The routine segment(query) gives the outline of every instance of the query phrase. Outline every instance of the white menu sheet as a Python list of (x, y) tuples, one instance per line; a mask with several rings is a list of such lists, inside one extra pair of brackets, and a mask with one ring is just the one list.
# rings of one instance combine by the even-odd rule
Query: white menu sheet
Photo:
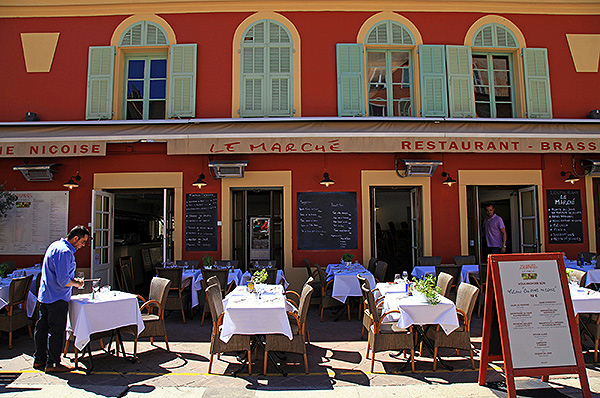
[(48, 245), (54, 241), (66, 236), (68, 232), (68, 215), (69, 191), (14, 191), (18, 198), (16, 205), (7, 213), (6, 217), (0, 217), (0, 254), (29, 255), (44, 254)]
[(575, 366), (576, 362), (565, 303), (559, 276), (556, 260), (533, 260), (531, 261), (499, 261), (498, 265), (504, 301), (504, 306), (513, 365), (515, 369), (542, 367)]

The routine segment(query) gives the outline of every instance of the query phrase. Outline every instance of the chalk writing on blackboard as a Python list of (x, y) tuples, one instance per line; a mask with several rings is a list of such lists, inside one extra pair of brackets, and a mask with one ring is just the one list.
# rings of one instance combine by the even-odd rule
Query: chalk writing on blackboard
[(185, 239), (187, 251), (217, 251), (217, 195), (213, 193), (190, 193), (186, 195), (186, 204), (185, 227), (186, 234)]
[(561, 244), (576, 243), (583, 243), (583, 220), (582, 213), (581, 194), (579, 189), (559, 189), (557, 190), (546, 190), (548, 224), (549, 236), (549, 243), (557, 243)]

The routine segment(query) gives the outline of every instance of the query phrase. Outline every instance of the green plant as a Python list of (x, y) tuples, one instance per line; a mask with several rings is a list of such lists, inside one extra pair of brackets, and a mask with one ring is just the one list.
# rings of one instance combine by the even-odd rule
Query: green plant
[(4, 184), (0, 184), (0, 216), (4, 217), (9, 210), (13, 208), (18, 198), (17, 195), (11, 192), (4, 189)]
[(416, 284), (414, 288), (425, 296), (429, 304), (434, 305), (438, 304), (440, 301), (439, 294), (441, 289), (437, 286), (435, 278), (431, 275), (427, 275), (422, 279), (415, 279)]
[(351, 262), (354, 257), (354, 255), (346, 252), (342, 256), (342, 261), (345, 262)]
[(8, 264), (6, 263), (1, 263), (0, 266), (0, 277), (2, 278), (6, 277), (6, 272), (8, 268)]
[(253, 275), (252, 274), (252, 279), (254, 282), (255, 283), (263, 283), (267, 280), (268, 274), (267, 270), (265, 269), (262, 269), (255, 271)]
[(213, 257), (207, 254), (207, 255), (204, 256), (202, 260), (204, 268), (205, 267), (209, 267), (213, 265)]
[(567, 281), (570, 281), (571, 280), (571, 276), (572, 274), (571, 269), (568, 269), (567, 267), (566, 271)]

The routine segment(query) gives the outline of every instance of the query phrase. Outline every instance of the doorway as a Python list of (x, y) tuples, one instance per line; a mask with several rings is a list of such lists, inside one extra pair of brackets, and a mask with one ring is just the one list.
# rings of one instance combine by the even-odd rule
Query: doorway
[(283, 243), (283, 189), (261, 188), (244, 189), (237, 188), (231, 190), (232, 198), (232, 229), (233, 233), (232, 246), (233, 260), (238, 260), (241, 269), (247, 270), (251, 260), (274, 260), (279, 268), (283, 267), (284, 248)]
[(467, 186), (467, 201), (469, 225), (468, 233), (469, 245), (469, 254), (476, 256), (478, 262), (486, 262), (488, 251), (483, 226), (483, 222), (486, 216), (484, 206), (490, 204), (494, 206), (496, 214), (503, 219), (507, 236), (506, 253), (534, 253), (540, 251), (540, 239), (539, 234), (537, 190), (536, 186)]
[(411, 272), (417, 257), (421, 255), (422, 251), (421, 199), (420, 188), (416, 187), (378, 187), (371, 187), (372, 256), (388, 263), (387, 279), (394, 275), (403, 271)]

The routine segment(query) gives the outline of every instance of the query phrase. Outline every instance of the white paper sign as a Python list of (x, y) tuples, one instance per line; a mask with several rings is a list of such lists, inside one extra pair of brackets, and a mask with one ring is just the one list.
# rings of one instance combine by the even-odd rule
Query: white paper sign
[(504, 306), (513, 365), (515, 369), (540, 367), (575, 366), (576, 362), (565, 304), (556, 260), (534, 260), (530, 261), (499, 261), (498, 265), (503, 292)]
[(20, 255), (44, 254), (48, 245), (54, 241), (66, 236), (68, 232), (68, 213), (69, 191), (14, 191), (18, 198), (16, 206), (7, 213), (6, 217), (0, 217), (0, 253)]

